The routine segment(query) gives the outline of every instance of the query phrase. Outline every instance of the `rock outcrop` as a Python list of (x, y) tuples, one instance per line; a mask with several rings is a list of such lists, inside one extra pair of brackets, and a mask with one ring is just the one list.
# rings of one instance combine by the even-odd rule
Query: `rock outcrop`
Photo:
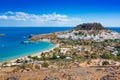
[(77, 30), (107, 30), (99, 23), (85, 23), (77, 25), (74, 29)]
[(0, 34), (0, 36), (5, 36), (5, 34)]

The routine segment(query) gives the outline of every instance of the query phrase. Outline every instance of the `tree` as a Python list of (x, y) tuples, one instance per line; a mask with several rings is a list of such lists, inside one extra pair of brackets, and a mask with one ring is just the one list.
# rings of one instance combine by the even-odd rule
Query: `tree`
[(55, 52), (54, 51), (52, 58), (50, 59), (57, 59), (57, 56)]
[(61, 60), (62, 59), (65, 59), (66, 55), (65, 56), (62, 52), (60, 55)]
[(45, 53), (42, 53), (41, 56), (41, 58), (39, 59), (44, 60), (48, 60), (49, 58), (45, 56)]

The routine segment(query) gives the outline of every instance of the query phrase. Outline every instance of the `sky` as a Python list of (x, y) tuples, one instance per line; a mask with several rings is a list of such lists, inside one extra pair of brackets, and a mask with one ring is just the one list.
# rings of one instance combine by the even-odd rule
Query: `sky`
[(35, 26), (71, 26), (71, 27), (84, 23), (97, 22), (101, 23), (103, 26), (108, 27), (120, 27), (120, 0), (0, 0), (0, 26), (3, 27), (15, 27), (13, 26), (19, 27), (28, 26), (26, 27)]

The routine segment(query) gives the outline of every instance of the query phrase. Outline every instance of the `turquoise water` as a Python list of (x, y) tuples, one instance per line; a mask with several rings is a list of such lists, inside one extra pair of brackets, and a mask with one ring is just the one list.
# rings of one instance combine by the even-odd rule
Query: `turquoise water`
[(71, 29), (71, 27), (63, 27), (65, 28), (61, 27), (62, 28), (50, 27), (45, 28), (43, 27), (35, 27), (37, 28), (31, 27), (32, 28), (28, 27), (21, 28), (19, 27), (20, 28), (12, 27), (0, 27), (0, 33), (6, 34), (5, 35), (4, 37), (0, 37), (0, 62), (12, 59), (17, 58), (24, 56), (27, 56), (34, 53), (39, 52), (50, 49), (51, 48), (55, 46), (56, 45), (48, 42), (37, 42), (29, 44), (21, 44), (21, 40), (22, 41), (28, 40), (29, 35), (32, 34), (43, 34), (53, 32), (63, 31)]

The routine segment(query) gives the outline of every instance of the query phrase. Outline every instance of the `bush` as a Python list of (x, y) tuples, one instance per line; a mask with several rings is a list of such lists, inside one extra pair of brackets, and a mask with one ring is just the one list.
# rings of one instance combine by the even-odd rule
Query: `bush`
[(41, 59), (36, 56), (32, 57), (31, 58), (31, 59), (35, 60), (39, 60)]
[(72, 57), (74, 60), (77, 59), (78, 56), (76, 52), (73, 52)]
[(91, 58), (94, 59), (98, 58), (97, 57), (97, 55), (98, 54), (95, 53), (91, 54)]
[(5, 65), (9, 63), (8, 62), (5, 62), (1, 65)]
[(17, 59), (16, 62), (19, 63), (22, 61), (19, 59)]
[(51, 59), (57, 59), (57, 56), (54, 52), (53, 55)]
[(41, 56), (40, 60), (49, 60), (49, 57), (43, 56)]
[(28, 58), (33, 58), (30, 56), (28, 56)]
[(120, 60), (120, 51), (117, 55), (117, 59)]
[(84, 33), (82, 32), (77, 33), (80, 35), (84, 35)]
[(61, 53), (60, 57), (61, 59), (65, 59), (66, 55), (65, 55)]
[(105, 54), (101, 55), (101, 58), (106, 59), (114, 59), (116, 57), (112, 54), (103, 53)]
[(109, 65), (109, 62), (108, 61), (104, 61), (103, 60), (102, 65)]
[(120, 52), (116, 55), (119, 56), (120, 56)]
[(43, 67), (48, 67), (49, 65), (49, 63), (45, 61), (43, 61), (45, 62), (40, 65)]
[(28, 69), (33, 69), (33, 64), (25, 64), (25, 63), (20, 66), (22, 69), (30, 68)]
[(79, 33), (73, 33), (77, 36), (78, 35), (84, 35), (84, 33), (82, 32), (77, 32)]
[(74, 51), (72, 55), (74, 56), (77, 56), (77, 53), (75, 52)]
[(87, 60), (88, 59), (90, 58), (90, 55), (88, 54), (84, 56)]

